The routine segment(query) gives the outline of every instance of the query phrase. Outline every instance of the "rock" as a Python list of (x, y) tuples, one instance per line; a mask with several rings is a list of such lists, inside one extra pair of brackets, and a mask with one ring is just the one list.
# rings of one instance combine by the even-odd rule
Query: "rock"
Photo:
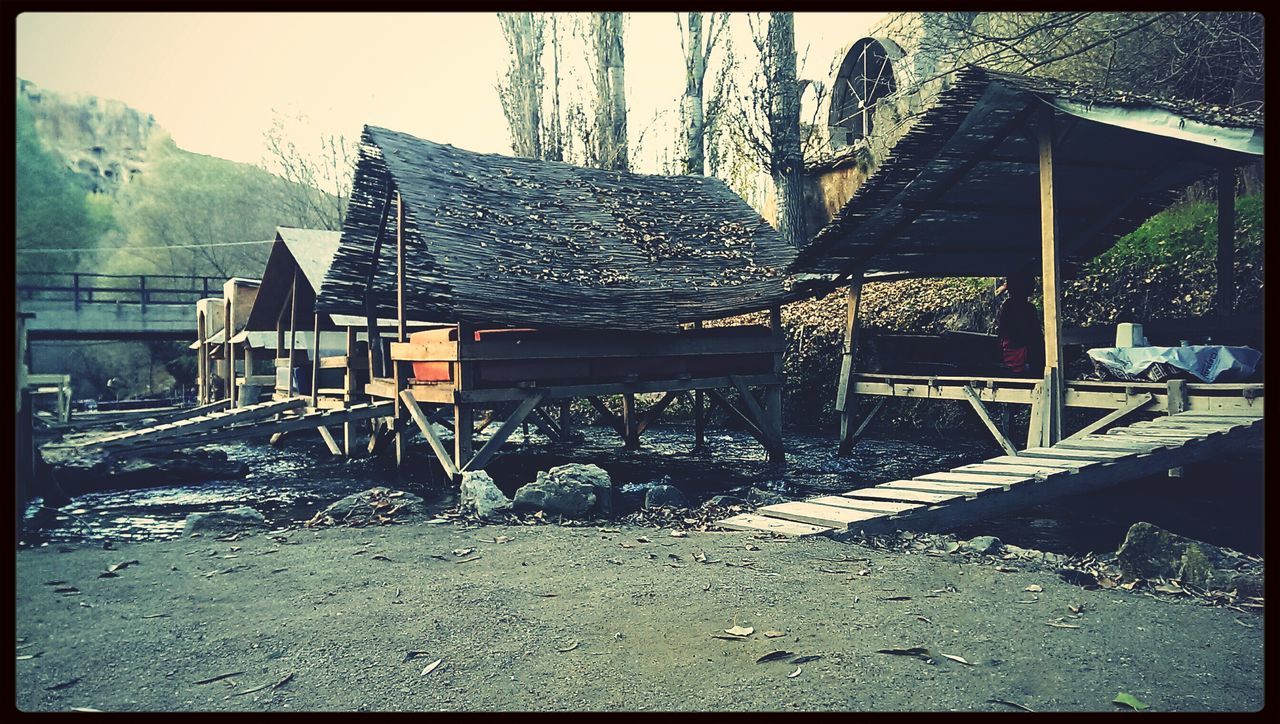
[(267, 524), (263, 514), (252, 508), (245, 506), (225, 510), (202, 513), (192, 513), (186, 518), (183, 531), (184, 535), (189, 536), (195, 533), (218, 532), (236, 532), (253, 528), (266, 528)]
[(717, 495), (709, 499), (703, 503), (702, 507), (727, 507), (737, 505), (746, 505), (747, 501), (740, 497), (729, 495)]
[(1243, 596), (1262, 596), (1263, 575), (1261, 571), (1242, 570), (1247, 563), (1238, 553), (1206, 543), (1177, 535), (1146, 522), (1139, 522), (1132, 525), (1117, 552), (1117, 563), (1124, 576), (1147, 579), (1175, 579), (1198, 588), (1221, 591), (1237, 590)]
[[(517, 510), (541, 510), (547, 513), (571, 517), (583, 515), (598, 505), (596, 486), (588, 477), (579, 474), (575, 471), (561, 472), (562, 469), (571, 466), (559, 466), (548, 471), (539, 471), (536, 480), (518, 489), (514, 497), (514, 505)], [(580, 467), (597, 467), (595, 466), (576, 466)]]
[[(535, 484), (550, 481), (552, 487), (570, 490), (575, 486), (589, 486), (594, 497), (594, 502), (589, 505), (590, 512), (608, 515), (612, 513), (613, 501), (613, 485), (608, 472), (594, 464), (567, 463), (539, 473)], [(576, 513), (561, 513), (568, 515), (576, 515)], [(554, 512), (542, 506), (547, 512)]]
[(316, 515), (308, 524), (312, 525), (329, 522), (336, 523), (356, 523), (381, 522), (385, 519), (393, 517), (397, 520), (406, 520), (425, 516), (427, 512), (423, 499), (413, 494), (380, 486), (344, 497), (329, 506)]
[(763, 488), (751, 487), (746, 492), (746, 496), (749, 503), (759, 506), (790, 502), (786, 497), (772, 491)]
[(999, 553), (1003, 545), (1002, 541), (998, 538), (993, 536), (977, 536), (967, 541), (963, 544), (964, 548), (972, 552), (984, 555), (993, 555)]
[(483, 471), (463, 471), (460, 489), (460, 506), (463, 512), (473, 514), (481, 518), (486, 518), (510, 511), (513, 503), (496, 485), (490, 476)]
[(690, 507), (689, 501), (680, 489), (671, 485), (659, 485), (649, 488), (645, 496), (644, 509), (661, 507), (684, 508)]

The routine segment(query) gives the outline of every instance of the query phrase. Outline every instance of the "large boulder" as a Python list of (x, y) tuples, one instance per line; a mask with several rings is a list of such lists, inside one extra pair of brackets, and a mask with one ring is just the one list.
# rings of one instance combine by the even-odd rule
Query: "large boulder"
[(1263, 572), (1247, 570), (1249, 562), (1239, 553), (1172, 533), (1146, 522), (1138, 522), (1131, 527), (1117, 552), (1117, 562), (1122, 572), (1129, 577), (1149, 579), (1175, 579), (1202, 589), (1224, 591), (1237, 590), (1240, 595), (1262, 596)]
[(230, 533), (253, 529), (267, 528), (267, 523), (262, 513), (246, 506), (224, 510), (189, 514), (184, 523), (184, 535), (188, 536), (198, 533)]
[(688, 499), (679, 488), (671, 485), (657, 485), (648, 489), (645, 497), (644, 508), (648, 509), (661, 507), (678, 508), (686, 508), (690, 505)]
[[(548, 513), (571, 517), (583, 515), (594, 509), (599, 510), (602, 502), (596, 491), (601, 489), (601, 476), (595, 475), (595, 470), (603, 475), (603, 481), (608, 481), (607, 473), (593, 465), (570, 464), (539, 472), (535, 481), (524, 486), (517, 490), (514, 497), (514, 507), (523, 510), (540, 510)], [(611, 485), (607, 489), (607, 501), (611, 501)]]
[(473, 514), (481, 518), (487, 518), (510, 511), (513, 506), (512, 502), (497, 486), (489, 475), (483, 471), (468, 471), (462, 473), (460, 488), (460, 506), (463, 513)]
[(977, 536), (965, 542), (963, 546), (966, 550), (983, 555), (995, 555), (1001, 552), (1003, 544), (999, 538), (994, 536)]
[(413, 494), (380, 486), (344, 497), (318, 513), (309, 521), (307, 525), (332, 524), (347, 524), (362, 525), (374, 523), (379, 524), (394, 521), (403, 521), (423, 517), (427, 512), (423, 499)]

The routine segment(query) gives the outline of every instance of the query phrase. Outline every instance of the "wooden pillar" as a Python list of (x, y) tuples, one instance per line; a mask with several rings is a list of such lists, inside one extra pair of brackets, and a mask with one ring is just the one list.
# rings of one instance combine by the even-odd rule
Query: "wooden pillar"
[[(1189, 405), (1187, 388), (1185, 380), (1168, 380), (1167, 385), (1167, 411), (1170, 416), (1187, 410)], [(1168, 470), (1169, 477), (1183, 477), (1185, 468), (1177, 467)]]
[[(693, 399), (694, 413), (694, 424), (695, 442), (694, 449), (699, 450), (703, 448), (705, 443), (706, 412), (705, 407), (704, 392), (700, 389), (694, 391)], [(694, 330), (700, 330), (703, 328), (703, 322), (700, 320), (694, 322)]]
[(1226, 317), (1232, 314), (1234, 307), (1234, 262), (1235, 190), (1236, 175), (1234, 167), (1224, 165), (1219, 168), (1217, 189), (1218, 207), (1217, 281), (1216, 310), (1219, 316)]
[(206, 329), (207, 322), (205, 313), (197, 311), (197, 382), (198, 404), (203, 405), (212, 402), (209, 398), (209, 369), (206, 342), (207, 338)]
[[(356, 381), (355, 369), (353, 365), (356, 342), (356, 333), (354, 327), (349, 326), (345, 327), (345, 350), (343, 400), (345, 408), (350, 408), (354, 401)], [(350, 457), (352, 453), (354, 430), (352, 421), (345, 421), (343, 425), (343, 433), (342, 448), (345, 456)]]
[(631, 450), (638, 449), (639, 445), (638, 421), (636, 411), (634, 393), (627, 392), (622, 394), (623, 410), (624, 449)]
[(846, 318), (840, 376), (837, 389), (836, 410), (840, 412), (840, 437), (838, 455), (847, 455), (851, 450), (855, 437), (855, 427), (853, 415), (856, 409), (852, 394), (854, 366), (859, 326), (860, 299), (862, 284), (862, 276), (859, 271), (850, 280), (846, 295), (847, 301)]
[[(251, 391), (257, 389), (250, 379), (253, 375), (253, 352), (251, 347), (246, 340), (243, 351), (244, 357), (245, 381), (244, 389)], [(258, 401), (251, 398), (245, 403), (250, 405), (254, 404)]]
[(222, 360), (224, 371), (224, 391), (228, 394), (229, 407), (236, 408), (235, 387), (235, 365), (230, 353), (230, 339), (232, 335), (231, 302), (227, 298), (224, 302), (224, 323), (222, 349)]
[[(395, 195), (396, 219), (396, 294), (397, 316), (397, 342), (406, 342), (405, 275), (405, 243), (403, 231), (404, 213), (402, 195), (397, 191)], [(394, 404), (395, 422), (394, 446), (397, 469), (404, 460), (406, 436), (403, 429), (407, 414), (400, 397), (400, 392), (407, 386), (407, 371), (404, 362), (392, 359), (395, 390)], [(458, 461), (460, 466), (465, 461)]]
[[(460, 470), (473, 458), (474, 408), (470, 405), (462, 402), (456, 393), (470, 389), (473, 385), (474, 370), (472, 361), (459, 360), (453, 363), (453, 376), (455, 392), (454, 417), (454, 459), (455, 469)], [(474, 341), (474, 325), (459, 322), (457, 326), (457, 336), (460, 354), (463, 347)]]
[(571, 399), (566, 398), (559, 401), (559, 406), (558, 421), (560, 429), (560, 441), (567, 441), (572, 427)]
[[(782, 404), (783, 394), (783, 384), (781, 380), (784, 374), (784, 352), (786, 341), (781, 319), (781, 307), (772, 307), (769, 312), (769, 323), (773, 341), (778, 348), (773, 357), (773, 373), (779, 377), (779, 384), (767, 387), (765, 391), (765, 411), (768, 424), (774, 429), (777, 439), (782, 440), (783, 414)], [(773, 450), (770, 456), (772, 461), (777, 462), (782, 461), (782, 450)]]
[(313, 343), (311, 349), (312, 354), (311, 395), (311, 406), (318, 409), (318, 377), (320, 368), (319, 364), (320, 356), (320, 315), (318, 312), (313, 315)]
[(290, 329), (288, 351), (288, 377), (287, 397), (292, 398), (295, 392), (294, 375), (297, 317), (297, 274), (296, 269), (291, 285)]
[(1060, 305), (1060, 265), (1054, 184), (1053, 107), (1043, 105), (1038, 125), (1039, 169), (1042, 245), (1041, 249), (1045, 351), (1045, 381), (1049, 403), (1043, 411), (1042, 422), (1046, 432), (1042, 437), (1049, 446), (1058, 442), (1062, 435), (1063, 380)]

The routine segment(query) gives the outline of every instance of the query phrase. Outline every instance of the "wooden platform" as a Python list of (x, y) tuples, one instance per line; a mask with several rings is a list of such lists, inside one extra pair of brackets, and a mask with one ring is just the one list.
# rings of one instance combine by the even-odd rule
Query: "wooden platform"
[(727, 529), (770, 532), (790, 536), (886, 532), (893, 529), (944, 530), (1064, 496), (1079, 494), (1219, 456), (1262, 439), (1263, 417), (1210, 411), (1189, 411), (1060, 442), (1053, 447), (1033, 448), (944, 471), (812, 499), (765, 506), (754, 512), (719, 521), (718, 525)]

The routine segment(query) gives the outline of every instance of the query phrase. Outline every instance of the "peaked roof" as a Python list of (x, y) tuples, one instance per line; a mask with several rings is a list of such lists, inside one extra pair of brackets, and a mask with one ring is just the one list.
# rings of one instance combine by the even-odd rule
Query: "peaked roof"
[(791, 271), (801, 274), (842, 274), (860, 270), (869, 278), (937, 276), (998, 276), (1025, 270), (1040, 260), (1039, 167), (1036, 124), (1047, 107), (1054, 115), (1054, 185), (1060, 251), (1069, 262), (1098, 255), (1159, 210), (1171, 204), (1183, 188), (1227, 165), (1239, 165), (1260, 159), (1263, 148), (1262, 114), (1179, 100), (1091, 90), (1079, 85), (967, 67), (959, 70), (911, 124), (831, 222), (802, 249)]
[(299, 301), (306, 308), (300, 312), (301, 326), (310, 327), (313, 299), (333, 259), (341, 237), (341, 232), (279, 226), (262, 277), (262, 283), (246, 324), (247, 329), (256, 331), (274, 329), (282, 306), (286, 301), (296, 273), (300, 282)]
[(374, 300), (381, 315), (395, 316), (396, 220), (394, 193), (400, 193), (404, 209), (407, 316), (414, 319), (598, 329), (674, 329), (678, 323), (733, 315), (769, 307), (787, 296), (784, 271), (796, 252), (768, 223), (719, 180), (698, 176), (654, 176), (583, 168), (569, 164), (470, 152), (381, 128), (365, 126), (342, 241), (322, 285), (318, 308), (331, 313), (363, 314), (365, 287), (384, 210), (388, 211), (373, 279)]

